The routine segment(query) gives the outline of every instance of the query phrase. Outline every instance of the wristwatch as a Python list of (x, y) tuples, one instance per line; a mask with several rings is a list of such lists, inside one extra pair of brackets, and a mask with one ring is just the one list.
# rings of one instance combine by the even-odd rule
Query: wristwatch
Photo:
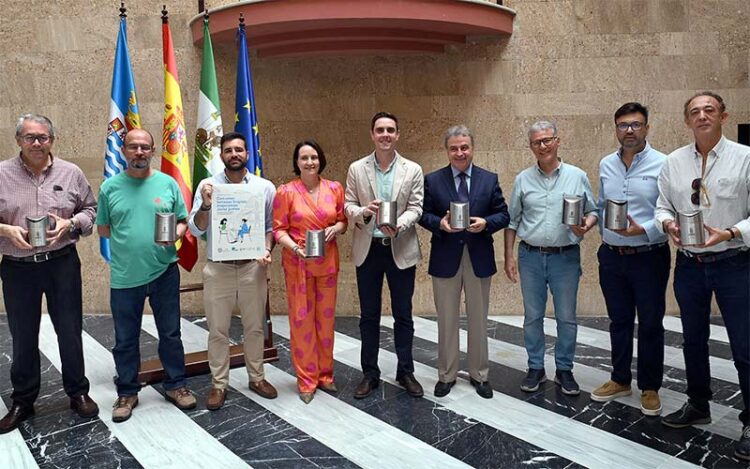
[(75, 222), (75, 218), (72, 218), (68, 221), (70, 221), (70, 226), (68, 231), (69, 235), (73, 235), (77, 232), (77, 228)]

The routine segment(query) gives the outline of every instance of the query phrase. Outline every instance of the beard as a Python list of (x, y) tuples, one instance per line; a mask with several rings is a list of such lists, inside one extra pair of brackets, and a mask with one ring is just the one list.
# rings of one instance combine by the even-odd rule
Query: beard
[(247, 161), (245, 161), (238, 159), (232, 159), (225, 163), (225, 167), (227, 171), (232, 172), (240, 172), (244, 170), (246, 166)]
[(130, 159), (129, 166), (135, 169), (145, 169), (149, 167), (151, 163), (152, 157), (148, 157), (146, 158), (135, 158), (131, 160)]

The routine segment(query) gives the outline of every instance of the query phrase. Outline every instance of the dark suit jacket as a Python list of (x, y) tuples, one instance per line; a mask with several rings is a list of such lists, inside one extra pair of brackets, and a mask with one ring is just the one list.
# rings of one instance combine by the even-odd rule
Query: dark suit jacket
[(456, 276), (465, 244), (468, 249), (475, 276), (482, 278), (494, 275), (497, 271), (493, 246), (493, 234), (509, 225), (509, 214), (496, 174), (473, 165), (469, 195), (470, 217), (483, 217), (487, 222), (486, 229), (480, 233), (470, 233), (466, 231), (458, 233), (449, 233), (440, 229), (440, 221), (449, 209), (451, 201), (458, 201), (458, 196), (452, 171), (450, 165), (425, 176), (423, 213), (419, 224), (432, 232), (430, 255), (428, 273), (439, 278), (448, 278)]

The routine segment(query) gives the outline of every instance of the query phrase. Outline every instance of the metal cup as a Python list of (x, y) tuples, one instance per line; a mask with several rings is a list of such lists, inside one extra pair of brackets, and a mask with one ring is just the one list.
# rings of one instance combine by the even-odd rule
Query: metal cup
[(176, 215), (173, 213), (155, 213), (155, 224), (154, 241), (158, 243), (163, 243), (165, 242), (172, 243), (176, 241)]
[(325, 257), (325, 230), (308, 230), (306, 233), (305, 256), (309, 258)]
[(579, 226), (582, 224), (584, 207), (584, 201), (583, 197), (572, 195), (563, 195), (562, 224), (573, 226)]
[(377, 213), (376, 222), (378, 228), (385, 226), (387, 226), (395, 230), (397, 226), (397, 201), (384, 202), (381, 203)]
[(702, 212), (700, 211), (693, 211), (695, 212), (679, 213), (678, 216), (681, 242), (683, 246), (692, 246), (703, 245), (705, 242), (705, 233)]
[(621, 200), (607, 199), (605, 211), (605, 228), (609, 230), (623, 230), (627, 228), (628, 224), (627, 216), (628, 202), (625, 200)]
[(463, 230), (467, 229), (470, 224), (470, 214), (469, 216), (470, 208), (468, 202), (450, 202), (450, 217), (449, 224), (452, 229)]
[(26, 219), (29, 243), (32, 247), (42, 247), (47, 245), (46, 233), (49, 226), (49, 217), (45, 215), (40, 217), (35, 217), (27, 216)]

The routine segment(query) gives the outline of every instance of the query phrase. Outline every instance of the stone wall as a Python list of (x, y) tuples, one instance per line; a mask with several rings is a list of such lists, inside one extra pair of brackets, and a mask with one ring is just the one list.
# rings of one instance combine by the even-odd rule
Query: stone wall
[[(725, 134), (735, 139), (737, 122), (750, 122), (750, 29), (750, 2), (743, 0), (507, 0), (504, 4), (517, 12), (513, 36), (505, 39), (472, 38), (466, 45), (448, 47), (446, 54), (265, 59), (252, 58), (266, 176), (277, 185), (291, 178), (291, 151), (297, 140), (317, 138), (329, 156), (326, 176), (343, 182), (349, 163), (373, 149), (368, 133), (369, 119), (376, 110), (389, 110), (401, 119), (400, 152), (421, 164), (427, 173), (447, 163), (440, 136), (450, 124), (464, 123), (474, 130), (477, 142), (474, 162), (499, 173), (504, 191), (509, 195), (515, 175), (533, 162), (524, 130), (538, 118), (552, 119), (560, 128), (562, 158), (587, 170), (596, 191), (597, 161), (616, 147), (611, 115), (622, 102), (637, 100), (651, 107), (651, 144), (668, 153), (690, 139), (681, 117), (682, 103), (693, 91), (706, 88), (720, 92), (728, 103), (730, 118)], [(96, 0), (1, 2), (0, 27), (0, 154), (4, 159), (17, 153), (13, 136), (16, 116), (24, 112), (40, 112), (51, 117), (59, 129), (54, 152), (80, 165), (97, 191), (102, 179), (102, 164), (119, 2)], [(162, 119), (163, 87), (160, 12), (163, 1), (141, 0), (129, 2), (128, 33), (142, 120), (146, 128), (159, 134)], [(201, 50), (192, 44), (187, 24), (196, 13), (196, 1), (169, 4), (188, 130), (194, 129)], [(85, 309), (90, 312), (108, 312), (108, 268), (98, 255), (98, 242), (95, 235), (78, 244), (84, 267)], [(595, 251), (600, 241), (598, 233), (590, 233), (583, 243), (583, 275), (579, 297), (579, 314), (601, 314), (605, 312), (598, 284)], [(236, 54), (233, 45), (215, 45), (225, 124), (232, 127)], [(338, 314), (359, 313), (349, 235), (343, 237)], [(519, 287), (508, 282), (501, 272), (493, 281), (491, 314), (522, 313)], [(425, 259), (418, 268), (414, 308), (418, 314), (435, 314)], [(272, 312), (284, 313), (285, 300), (279, 256), (277, 252), (271, 274)], [(184, 297), (184, 310), (202, 312), (200, 293)], [(201, 261), (192, 273), (183, 273), (183, 282), (200, 281)], [(496, 235), (497, 263), (502, 271), (502, 235)], [(429, 248), (429, 236), (419, 229), (425, 258)], [(209, 9), (232, 2), (206, 1)], [(669, 309), (677, 310), (670, 288)]]

